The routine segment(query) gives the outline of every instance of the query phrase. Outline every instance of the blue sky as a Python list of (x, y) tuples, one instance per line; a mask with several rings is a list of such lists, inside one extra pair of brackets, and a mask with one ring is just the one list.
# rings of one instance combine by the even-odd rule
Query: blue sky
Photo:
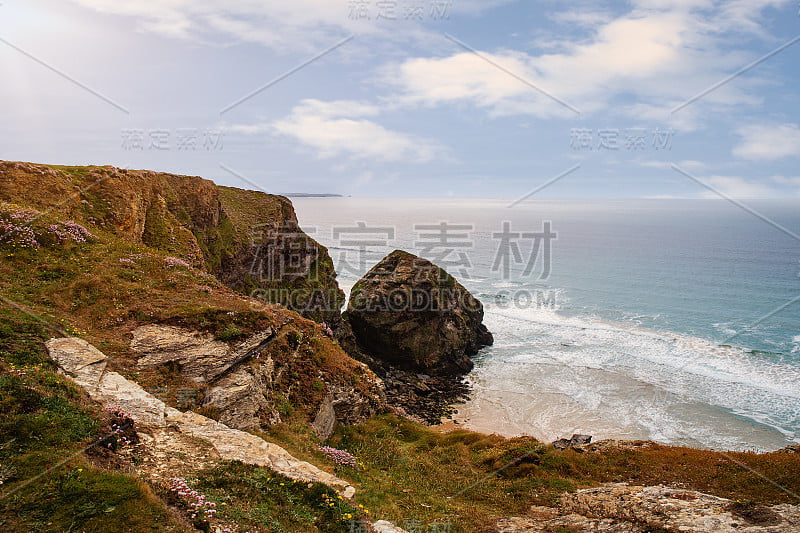
[(678, 197), (797, 198), (800, 194), (800, 68), (800, 7), (795, 0), (633, 0), (629, 2), (458, 0), (295, 0), (289, 2), (242, 0), (3, 0), (0, 10), (0, 102), (4, 119), (0, 125), (0, 159), (67, 164), (106, 164), (203, 176), (222, 184), (280, 192), (327, 192), (364, 196), (483, 196), (517, 198), (569, 171), (573, 171), (535, 194), (539, 197)]

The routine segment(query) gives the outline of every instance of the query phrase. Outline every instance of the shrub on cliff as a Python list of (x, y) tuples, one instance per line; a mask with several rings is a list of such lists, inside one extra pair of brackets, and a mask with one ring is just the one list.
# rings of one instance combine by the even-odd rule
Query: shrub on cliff
[(22, 207), (11, 203), (0, 201), (0, 246), (13, 249), (35, 249), (40, 247), (66, 243), (76, 243), (81, 244), (93, 241), (97, 238), (83, 226), (72, 220), (49, 222), (50, 217), (46, 214), (34, 209)]

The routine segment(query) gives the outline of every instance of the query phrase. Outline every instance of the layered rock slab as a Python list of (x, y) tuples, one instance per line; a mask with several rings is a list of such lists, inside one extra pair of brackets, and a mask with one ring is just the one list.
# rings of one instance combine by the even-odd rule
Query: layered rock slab
[(107, 357), (86, 341), (75, 337), (50, 339), (46, 344), (49, 355), (60, 367), (63, 373), (88, 392), (91, 398), (106, 406), (118, 406), (129, 413), (137, 423), (155, 428), (173, 427), (184, 434), (204, 440), (211, 444), (222, 459), (233, 460), (264, 467), (298, 481), (323, 483), (337, 490), (346, 498), (352, 498), (356, 491), (349, 483), (306, 462), (298, 460), (281, 447), (248, 433), (235, 429), (193, 412), (184, 413), (167, 406), (142, 388), (119, 374), (106, 369)]

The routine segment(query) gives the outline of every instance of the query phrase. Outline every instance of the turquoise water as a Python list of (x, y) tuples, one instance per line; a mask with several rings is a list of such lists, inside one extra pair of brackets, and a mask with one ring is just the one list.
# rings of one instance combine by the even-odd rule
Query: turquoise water
[[(485, 304), (487, 325), (495, 336), (495, 345), (480, 352), (470, 377), (475, 396), (458, 414), (469, 427), (506, 434), (530, 434), (547, 441), (579, 431), (600, 438), (646, 438), (664, 442), (725, 449), (775, 449), (800, 439), (800, 300), (789, 303), (800, 296), (800, 241), (776, 226), (800, 235), (800, 202), (754, 202), (747, 204), (774, 225), (722, 200), (528, 201), (509, 208), (509, 201), (464, 199), (293, 198), (301, 225), (330, 250), (346, 292), (363, 272), (394, 248), (403, 248), (433, 260), (452, 273)], [(505, 220), (513, 232), (541, 232), (547, 220), (558, 237), (553, 241), (549, 276), (543, 280), (542, 248), (530, 274), (524, 274), (533, 240), (517, 239), (521, 261), (508, 254), (509, 276), (492, 269), (501, 241), (492, 235), (501, 231)], [(437, 232), (414, 227), (442, 223), (467, 225), (466, 238), (455, 240), (465, 247), (437, 246), (420, 234)], [(393, 229), (394, 233), (365, 235), (353, 230), (361, 221), (366, 228)], [(357, 241), (372, 240), (361, 248)]]

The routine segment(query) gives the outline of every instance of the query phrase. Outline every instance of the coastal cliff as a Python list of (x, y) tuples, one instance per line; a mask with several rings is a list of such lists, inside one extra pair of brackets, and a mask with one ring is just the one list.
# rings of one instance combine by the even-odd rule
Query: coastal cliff
[[(0, 161), (0, 214), (5, 224), (0, 242), (7, 250), (4, 284), (13, 283), (23, 302), (73, 329), (118, 345), (117, 364), (171, 400), (219, 412), (221, 417), (239, 429), (266, 428), (282, 420), (294, 404), (312, 421), (323, 406), (334, 404), (339, 422), (353, 423), (385, 410), (382, 384), (363, 364), (350, 359), (320, 325), (296, 314), (287, 303), (293, 303), (302, 314), (319, 320), (330, 314), (342, 297), (327, 250), (300, 231), (291, 203), (283, 197), (222, 187), (198, 177), (103, 167), (56, 167)], [(257, 298), (268, 293), (254, 288), (259, 286), (276, 294), (331, 294), (335, 303), (294, 297), (293, 302), (279, 302)], [(263, 264), (272, 265), (269, 278), (260, 277)], [(278, 267), (297, 264), (302, 257), (299, 270)], [(362, 376), (354, 386), (352, 376)]]
[(271, 303), (279, 303), (308, 317), (320, 320), (337, 316), (344, 301), (344, 294), (337, 285), (332, 261), (326, 249), (301, 231), (291, 202), (283, 196), (220, 186), (200, 177), (100, 166), (78, 167), (38, 165), (18, 162), (0, 162), (0, 199), (84, 223), (131, 245), (142, 244), (186, 262), (193, 267), (212, 275), (231, 288)]
[[(287, 198), (220, 186), (202, 178), (104, 167), (69, 167), (0, 161), (0, 441), (0, 531), (312, 531), (447, 531), (468, 533), (502, 531), (723, 531), (780, 532), (797, 530), (800, 455), (791, 449), (768, 454), (715, 452), (641, 442), (555, 447), (525, 436), (510, 439), (458, 429), (449, 432), (419, 424), (390, 407), (409, 388), (417, 388), (417, 398), (431, 397), (435, 367), (466, 372), (470, 353), (490, 341), (477, 312), (453, 314), (453, 328), (463, 322), (462, 337), (427, 354), (400, 354), (412, 363), (406, 370), (393, 368), (399, 358), (389, 353), (385, 380), (348, 353), (376, 359), (382, 352), (338, 317), (342, 300), (328, 252), (300, 230), (293, 208)], [(417, 349), (450, 322), (444, 320), (412, 340)], [(402, 311), (392, 323), (408, 324)], [(365, 280), (364, 296), (374, 292)]]

